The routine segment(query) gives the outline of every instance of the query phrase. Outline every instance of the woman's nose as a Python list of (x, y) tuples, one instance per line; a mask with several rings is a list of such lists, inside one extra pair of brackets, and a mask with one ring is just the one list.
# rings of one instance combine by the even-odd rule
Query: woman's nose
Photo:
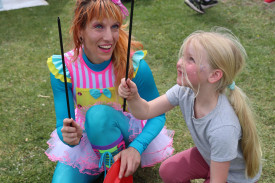
[(104, 40), (110, 41), (111, 39), (112, 41), (112, 36), (113, 38), (112, 33), (112, 32), (110, 28), (107, 28), (104, 35)]

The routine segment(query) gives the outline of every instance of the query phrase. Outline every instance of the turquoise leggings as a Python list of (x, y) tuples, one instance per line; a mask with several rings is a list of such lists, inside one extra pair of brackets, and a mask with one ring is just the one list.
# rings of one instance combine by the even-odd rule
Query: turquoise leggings
[[(106, 146), (111, 144), (117, 140), (122, 134), (125, 142), (126, 148), (129, 144), (129, 131), (128, 133), (129, 125), (129, 120), (122, 112), (118, 111), (111, 107), (106, 105), (95, 105), (88, 110), (86, 114), (85, 129), (89, 140), (93, 145), (100, 146)], [(52, 183), (76, 183), (74, 182), (83, 183), (89, 183), (94, 182), (100, 175), (94, 176), (80, 173), (78, 169), (62, 163), (58, 162), (53, 176)]]

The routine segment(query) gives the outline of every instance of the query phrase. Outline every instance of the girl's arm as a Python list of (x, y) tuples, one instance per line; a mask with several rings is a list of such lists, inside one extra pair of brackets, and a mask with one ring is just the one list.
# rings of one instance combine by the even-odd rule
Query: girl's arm
[(140, 97), (137, 88), (136, 84), (129, 79), (128, 78), (126, 82), (124, 77), (123, 78), (119, 87), (118, 91), (120, 96), (127, 99), (127, 102), (131, 112), (136, 118), (146, 120), (144, 119), (149, 119), (160, 115), (172, 109), (175, 106), (172, 106), (168, 100), (166, 95), (165, 94), (153, 100), (148, 102)]
[(230, 161), (222, 162), (218, 162), (211, 160), (210, 169), (210, 182), (213, 183), (225, 183), (227, 181), (228, 173), (230, 165)]

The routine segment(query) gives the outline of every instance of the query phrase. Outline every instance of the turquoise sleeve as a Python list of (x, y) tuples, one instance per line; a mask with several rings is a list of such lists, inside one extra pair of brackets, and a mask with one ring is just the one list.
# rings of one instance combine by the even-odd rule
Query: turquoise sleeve
[[(63, 120), (66, 118), (68, 118), (68, 113), (66, 97), (65, 84), (58, 79), (56, 79), (54, 75), (51, 73), (50, 75), (51, 83), (54, 99), (54, 103), (56, 115), (56, 125), (57, 133), (61, 141), (68, 145), (68, 144), (63, 141), (63, 138), (61, 130), (63, 126)], [(75, 121), (74, 104), (72, 90), (72, 85), (71, 83), (67, 83), (68, 93), (69, 99), (69, 103), (71, 116)]]
[[(136, 76), (133, 80), (137, 86), (139, 93), (140, 96), (147, 101), (150, 101), (160, 96), (156, 86), (152, 73), (148, 65), (145, 60), (141, 60), (140, 63)], [(142, 154), (152, 140), (157, 136), (164, 126), (166, 119), (164, 114), (161, 115), (148, 120), (141, 134), (137, 136), (129, 146), (130, 146), (138, 150), (139, 153)]]

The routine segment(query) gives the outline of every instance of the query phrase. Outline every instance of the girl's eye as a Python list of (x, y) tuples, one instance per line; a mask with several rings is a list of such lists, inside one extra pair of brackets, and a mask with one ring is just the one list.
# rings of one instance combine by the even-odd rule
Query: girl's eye
[(195, 63), (195, 61), (193, 57), (189, 57), (189, 59), (190, 61)]

